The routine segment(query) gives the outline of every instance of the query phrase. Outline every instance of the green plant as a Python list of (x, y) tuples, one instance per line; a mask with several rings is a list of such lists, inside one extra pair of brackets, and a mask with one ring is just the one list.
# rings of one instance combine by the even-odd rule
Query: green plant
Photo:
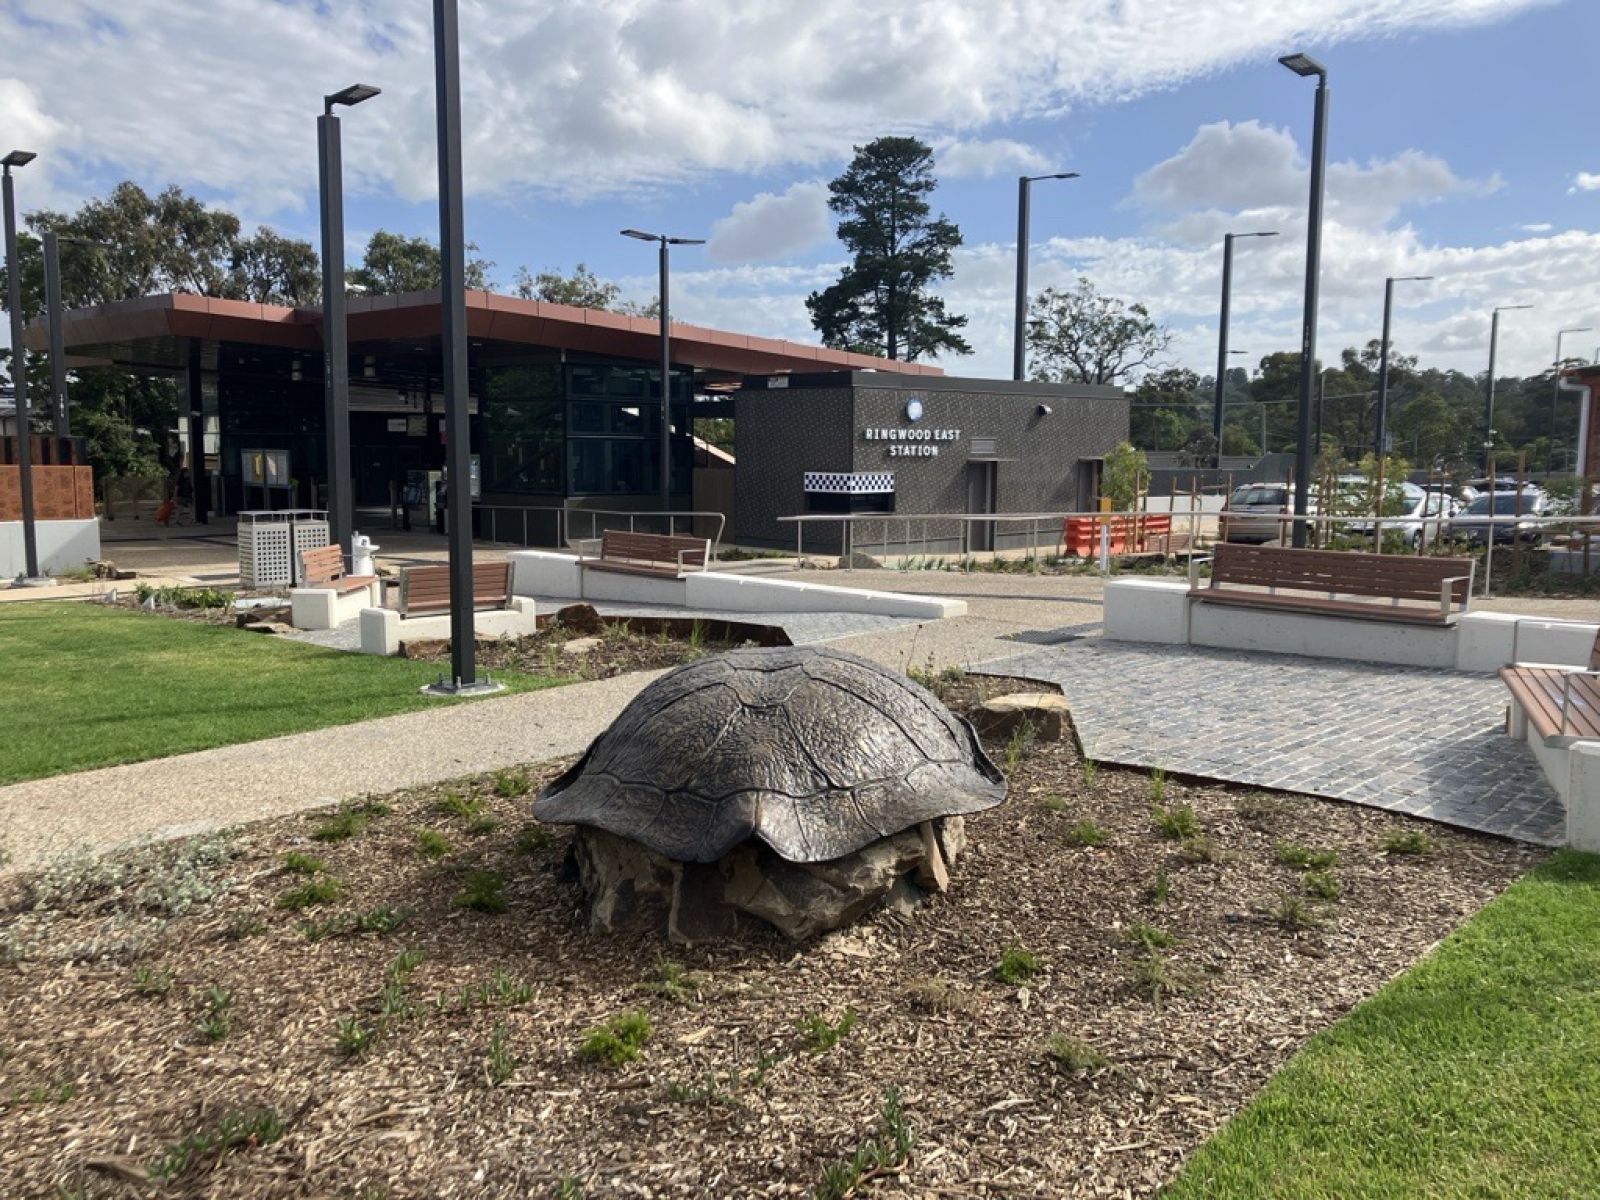
[(586, 1200), (587, 1192), (581, 1181), (577, 1177), (564, 1175), (558, 1179), (554, 1194), (554, 1200)]
[(400, 983), (406, 982), (415, 969), (427, 960), (427, 952), (419, 948), (408, 948), (401, 951), (391, 963), (387, 971), (387, 977), (391, 982)]
[(268, 926), (261, 918), (251, 913), (234, 916), (223, 929), (222, 936), (227, 941), (241, 941), (267, 933)]
[(490, 1039), (485, 1065), (485, 1074), (490, 1086), (497, 1086), (509, 1079), (514, 1072), (517, 1063), (507, 1047), (507, 1028), (504, 1022), (498, 1022), (495, 1027)]
[(1095, 847), (1103, 844), (1108, 839), (1105, 831), (1092, 820), (1086, 819), (1075, 823), (1064, 835), (1066, 842), (1070, 845), (1082, 847)]
[(1301, 930), (1313, 927), (1318, 923), (1307, 901), (1301, 896), (1293, 893), (1285, 892), (1278, 899), (1269, 911), (1273, 921), (1288, 930)]
[(353, 807), (343, 806), (340, 811), (325, 821), (312, 831), (311, 837), (316, 840), (327, 842), (338, 842), (350, 839), (364, 830), (368, 822), (367, 816)]
[(1130, 971), (1130, 981), (1135, 992), (1150, 1000), (1157, 1009), (1161, 1009), (1166, 996), (1187, 991), (1190, 985), (1187, 975), (1173, 968), (1167, 957), (1154, 950), (1133, 961)]
[(321, 873), (326, 870), (325, 864), (321, 859), (298, 852), (291, 851), (285, 854), (282, 860), (282, 870), (286, 873), (304, 875), (313, 875)]
[(1045, 1053), (1048, 1058), (1064, 1069), (1072, 1072), (1097, 1070), (1106, 1066), (1108, 1061), (1105, 1055), (1083, 1040), (1059, 1033), (1050, 1036), (1045, 1045)]
[(797, 1027), (806, 1046), (813, 1054), (819, 1054), (831, 1049), (847, 1036), (858, 1020), (854, 1010), (847, 1010), (836, 1023), (831, 1023), (819, 1013), (809, 1013), (797, 1022)]
[(335, 901), (342, 893), (342, 884), (337, 878), (325, 875), (310, 879), (304, 883), (280, 894), (276, 902), (278, 907), (292, 912), (316, 905)]
[(1086, 790), (1093, 790), (1096, 785), (1098, 776), (1098, 765), (1093, 759), (1083, 758), (1081, 765), (1082, 781)]
[(1101, 494), (1110, 499), (1114, 511), (1123, 512), (1131, 510), (1138, 497), (1141, 477), (1148, 482), (1149, 474), (1145, 453), (1126, 441), (1117, 444), (1105, 457), (1102, 468)]
[(1153, 881), (1145, 890), (1144, 897), (1147, 902), (1157, 907), (1165, 905), (1170, 893), (1170, 880), (1166, 868), (1159, 868)]
[(477, 869), (467, 872), (463, 888), (455, 897), (452, 904), (456, 907), (486, 913), (503, 913), (508, 906), (504, 894), (505, 882), (497, 872)]
[(1283, 814), (1288, 808), (1287, 803), (1280, 798), (1266, 793), (1252, 792), (1238, 799), (1234, 805), (1235, 814), (1243, 820), (1253, 824), (1259, 824)]
[(618, 1015), (589, 1030), (585, 1035), (578, 1051), (580, 1057), (612, 1067), (619, 1067), (640, 1057), (640, 1048), (650, 1037), (652, 1029), (648, 1016), (642, 1011), (635, 1010)]
[(456, 791), (449, 791), (435, 803), (434, 809), (438, 814), (465, 819), (474, 818), (482, 812), (484, 803), (481, 798)]
[(1043, 963), (1040, 958), (1019, 944), (1012, 944), (1004, 949), (997, 965), (993, 970), (993, 976), (999, 982), (1013, 986), (1025, 984), (1041, 969)]
[(465, 991), (463, 1008), (475, 1004), (490, 1007), (509, 1007), (525, 1003), (532, 997), (533, 991), (531, 986), (517, 979), (502, 969), (495, 969), (487, 983), (478, 985)]
[(224, 1152), (242, 1147), (264, 1146), (276, 1141), (285, 1133), (286, 1125), (271, 1108), (251, 1112), (230, 1112), (224, 1115), (213, 1128), (195, 1133), (170, 1146), (147, 1166), (149, 1176), (169, 1182), (182, 1176), (194, 1165), (204, 1159), (218, 1160)]
[(406, 924), (414, 914), (413, 910), (403, 908), (397, 909), (390, 906), (381, 906), (359, 915), (355, 918), (355, 927), (359, 932), (390, 933)]
[(680, 1004), (688, 1003), (704, 982), (700, 973), (689, 970), (679, 963), (668, 959), (662, 959), (657, 962), (656, 977), (644, 984), (645, 991)]
[(862, 1185), (881, 1175), (897, 1173), (908, 1163), (914, 1144), (914, 1134), (904, 1116), (897, 1089), (891, 1088), (886, 1091), (879, 1132), (856, 1149), (850, 1157), (826, 1166), (813, 1193), (814, 1200), (845, 1200), (858, 1195)]
[(491, 787), (496, 796), (506, 799), (511, 799), (523, 796), (531, 789), (531, 783), (526, 774), (518, 770), (504, 770), (496, 773)]
[(166, 995), (171, 989), (174, 981), (170, 972), (140, 966), (133, 971), (132, 980), (133, 991), (141, 997), (153, 997)]
[(1049, 794), (1042, 797), (1039, 802), (1041, 807), (1049, 812), (1058, 813), (1065, 811), (1067, 807), (1067, 802), (1064, 797), (1056, 794)]
[(1003, 753), (1003, 767), (1008, 772), (1014, 771), (1020, 763), (1034, 748), (1038, 737), (1038, 726), (1031, 720), (1025, 719), (1013, 730)]
[(956, 987), (944, 978), (936, 976), (915, 981), (908, 986), (906, 996), (910, 1006), (921, 1011), (938, 1013), (953, 1012), (969, 1012), (978, 1008), (978, 1001), (974, 996)]
[(1164, 801), (1166, 781), (1166, 773), (1164, 769), (1159, 767), (1152, 770), (1149, 777), (1152, 804), (1158, 808), (1163, 805)]
[(1166, 808), (1157, 803), (1152, 808), (1152, 818), (1159, 833), (1167, 840), (1183, 841), (1196, 837), (1201, 830), (1194, 810), (1187, 804), (1171, 808)]
[(517, 853), (530, 856), (541, 854), (548, 850), (551, 844), (551, 835), (545, 827), (534, 822), (528, 822), (518, 832), (513, 846)]
[(1430, 838), (1420, 830), (1411, 829), (1394, 831), (1383, 839), (1382, 847), (1385, 853), (1392, 856), (1425, 856), (1433, 851), (1433, 844)]
[(338, 1018), (336, 1022), (336, 1045), (339, 1053), (346, 1057), (356, 1057), (365, 1052), (377, 1038), (377, 1029), (363, 1025), (358, 1017), (351, 1016)]
[(1338, 859), (1337, 851), (1332, 849), (1318, 850), (1297, 843), (1287, 842), (1277, 842), (1274, 848), (1275, 859), (1279, 864), (1305, 869), (1325, 869), (1334, 865)]
[(1125, 938), (1147, 950), (1170, 948), (1177, 940), (1174, 935), (1153, 925), (1141, 922), (1128, 927), (1124, 932)]
[(696, 1104), (711, 1107), (722, 1105), (730, 1102), (732, 1097), (721, 1088), (715, 1076), (709, 1075), (700, 1083), (692, 1085), (674, 1081), (667, 1083), (665, 1090), (666, 1099), (675, 1103)]
[(418, 828), (415, 832), (416, 845), (419, 853), (430, 859), (437, 859), (448, 855), (451, 850), (450, 842), (440, 833), (430, 828)]
[(1200, 863), (1218, 863), (1229, 859), (1230, 853), (1215, 839), (1208, 836), (1195, 836), (1182, 841), (1177, 852), (1183, 862), (1191, 864)]
[(204, 1011), (196, 1027), (201, 1036), (209, 1042), (221, 1042), (231, 1033), (231, 1019), (232, 993), (218, 985), (213, 984), (208, 987), (203, 995)]
[(1331, 870), (1306, 871), (1302, 881), (1308, 893), (1322, 899), (1332, 901), (1338, 899), (1341, 893), (1341, 885)]

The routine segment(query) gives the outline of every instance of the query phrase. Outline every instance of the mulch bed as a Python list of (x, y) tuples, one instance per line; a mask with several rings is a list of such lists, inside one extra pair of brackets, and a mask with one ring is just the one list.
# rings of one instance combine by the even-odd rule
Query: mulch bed
[[(637, 620), (606, 622), (597, 635), (587, 636), (552, 623), (525, 637), (496, 639), (481, 638), (475, 643), (478, 666), (485, 671), (574, 676), (585, 680), (608, 678), (629, 672), (664, 669), (693, 661), (705, 655), (755, 642), (755, 627), (734, 626), (731, 630), (722, 622), (715, 628), (694, 629), (691, 622), (655, 622), (653, 627)], [(402, 645), (403, 656), (421, 661), (444, 662), (451, 656), (448, 639), (431, 639)], [(736, 636), (748, 632), (749, 639)]]
[[(954, 867), (952, 889), (906, 918), (877, 913), (853, 928), (799, 947), (771, 938), (686, 952), (647, 936), (592, 936), (561, 868), (570, 834), (527, 824), (524, 784), (536, 788), (559, 767), (384, 797), (367, 813), (351, 810), (352, 837), (315, 839), (327, 812), (268, 822), (233, 834), (223, 849), (169, 847), (99, 869), (63, 867), (32, 883), (0, 879), (0, 1175), (13, 1195), (746, 1197), (812, 1195), (825, 1169), (878, 1134), (888, 1089), (896, 1089), (915, 1140), (908, 1159), (889, 1163), (852, 1193), (884, 1197), (1148, 1196), (1299, 1047), (1425, 951), (1540, 857), (1523, 847), (1374, 810), (1165, 780), (1168, 808), (1192, 805), (1201, 837), (1167, 840), (1152, 821), (1152, 779), (1107, 767), (1088, 778), (1069, 742), (1038, 746), (1014, 766), (1012, 798), (968, 822), (972, 848)], [(638, 1059), (616, 1069), (584, 1059), (577, 1050), (588, 1029), (634, 1009), (649, 1015), (650, 1035)], [(279, 898), (307, 882), (282, 866), (287, 852), (317, 855), (342, 886), (338, 899), (291, 913)], [(1301, 869), (1278, 862), (1276, 846), (1336, 850), (1337, 901), (1309, 896)], [(490, 914), (454, 906), (475, 869), (504, 879), (506, 911)], [(1007, 948), (1023, 947), (1043, 962), (1026, 984), (1001, 984), (993, 969)], [(856, 1022), (832, 1048), (815, 1051), (796, 1023), (814, 1016)], [(1052, 1035), (1076, 1038), (1104, 1057), (1104, 1065), (1066, 1066), (1046, 1053)], [(186, 1164), (163, 1184), (140, 1180), (156, 1165), (184, 1163), (183, 1139), (231, 1132), (232, 1147), (190, 1141)], [(378, 1036), (361, 1054), (339, 1050), (337, 1022), (351, 1017)], [(1415, 856), (1384, 852), (1394, 832), (1424, 830), (1432, 850)], [(226, 1036), (213, 1042), (197, 1030), (224, 990)], [(418, 828), (442, 834), (450, 850), (432, 860), (419, 850)], [(403, 950), (427, 956), (392, 977)], [(239, 1125), (267, 1109), (280, 1121)]]

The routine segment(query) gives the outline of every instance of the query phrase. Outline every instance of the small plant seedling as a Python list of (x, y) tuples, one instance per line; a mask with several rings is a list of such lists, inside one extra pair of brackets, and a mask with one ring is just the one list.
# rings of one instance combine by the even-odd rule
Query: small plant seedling
[(278, 1141), (287, 1126), (271, 1109), (264, 1109), (253, 1113), (233, 1112), (224, 1115), (213, 1128), (193, 1134), (170, 1146), (147, 1167), (149, 1176), (169, 1182), (182, 1176), (199, 1161), (218, 1160), (225, 1151), (244, 1146), (263, 1146)]
[(1270, 911), (1271, 918), (1278, 924), (1288, 930), (1301, 930), (1314, 927), (1318, 922), (1305, 898), (1293, 893), (1285, 892), (1279, 898)]
[(139, 967), (134, 970), (132, 978), (133, 991), (141, 997), (153, 997), (164, 996), (171, 990), (174, 980), (169, 972), (148, 967)]
[(1030, 720), (1025, 719), (1016, 727), (1008, 741), (1003, 754), (1003, 765), (1007, 772), (1014, 771), (1033, 749), (1037, 741), (1038, 727)]
[(1174, 935), (1156, 926), (1140, 922), (1125, 929), (1125, 938), (1147, 950), (1163, 949), (1172, 947), (1177, 940)]
[(500, 771), (495, 775), (492, 786), (493, 793), (500, 798), (511, 799), (523, 796), (531, 789), (531, 783), (522, 771)]
[(368, 823), (368, 815), (353, 806), (345, 806), (336, 814), (317, 827), (311, 835), (314, 840), (332, 843), (347, 840), (361, 833)]
[(1130, 973), (1132, 986), (1137, 993), (1147, 998), (1159, 1011), (1166, 996), (1188, 990), (1189, 984), (1187, 976), (1173, 968), (1166, 956), (1155, 951), (1151, 952), (1135, 960)]
[(1048, 812), (1057, 813), (1063, 812), (1067, 807), (1067, 802), (1063, 796), (1051, 794), (1040, 798), (1040, 806)]
[(1241, 797), (1234, 805), (1236, 815), (1246, 822), (1257, 824), (1282, 814), (1287, 809), (1287, 804), (1279, 798), (1266, 793), (1254, 792)]
[(299, 852), (292, 851), (285, 854), (282, 861), (282, 868), (285, 873), (309, 876), (321, 873), (326, 870), (324, 862), (319, 858)]
[(1152, 770), (1149, 778), (1152, 804), (1159, 807), (1163, 805), (1164, 801), (1166, 778), (1166, 773), (1164, 769), (1159, 767)]
[(444, 835), (430, 828), (418, 828), (415, 833), (417, 849), (420, 854), (429, 859), (442, 858), (450, 853), (452, 847)]
[(1063, 1069), (1071, 1072), (1098, 1070), (1106, 1066), (1108, 1061), (1105, 1055), (1083, 1040), (1056, 1032), (1046, 1041), (1045, 1056)]
[(692, 1085), (674, 1081), (668, 1083), (665, 1089), (666, 1098), (674, 1103), (691, 1104), (713, 1107), (728, 1103), (732, 1098), (721, 1089), (715, 1077), (708, 1075), (701, 1083)]
[(368, 797), (349, 805), (350, 810), (361, 816), (369, 818), (386, 816), (392, 812), (391, 805), (372, 797)]
[(669, 959), (658, 960), (655, 978), (643, 985), (648, 992), (680, 1004), (689, 1003), (704, 981), (698, 972), (690, 971), (681, 964)]
[(541, 854), (548, 850), (551, 844), (551, 835), (544, 826), (531, 822), (522, 827), (518, 832), (513, 846), (517, 853), (530, 856)]
[(500, 822), (498, 818), (489, 813), (482, 813), (467, 822), (465, 828), (467, 833), (472, 836), (483, 836), (491, 833), (499, 827)]
[(267, 925), (261, 918), (253, 914), (241, 914), (231, 919), (223, 931), (222, 936), (229, 941), (241, 941), (267, 933)]
[(232, 993), (218, 985), (212, 984), (204, 992), (205, 1011), (196, 1027), (198, 1033), (207, 1041), (215, 1043), (224, 1040), (231, 1031), (231, 1015)]
[(580, 1057), (612, 1067), (620, 1067), (639, 1058), (641, 1048), (651, 1035), (652, 1029), (648, 1016), (642, 1011), (635, 1010), (621, 1014), (588, 1031), (579, 1048)]
[(277, 900), (278, 907), (291, 911), (295, 911), (336, 900), (342, 893), (342, 885), (338, 879), (326, 875), (313, 878), (280, 894)]
[(515, 1071), (516, 1061), (507, 1046), (507, 1028), (504, 1022), (498, 1022), (495, 1027), (491, 1036), (485, 1063), (485, 1076), (491, 1087), (498, 1086), (508, 1080)]
[(1030, 981), (1043, 965), (1042, 960), (1019, 944), (1012, 944), (1003, 951), (999, 961), (993, 971), (994, 978), (1001, 983), (1013, 986), (1020, 986)]
[(1146, 889), (1144, 894), (1147, 902), (1158, 907), (1165, 905), (1170, 895), (1170, 879), (1165, 868), (1159, 868), (1153, 881)]
[(1069, 845), (1081, 847), (1094, 847), (1102, 845), (1107, 839), (1105, 831), (1092, 820), (1086, 819), (1075, 823), (1064, 836), (1065, 840)]
[(399, 953), (388, 968), (387, 977), (393, 983), (406, 983), (416, 968), (427, 960), (427, 953), (419, 948), (407, 948)]
[(890, 1088), (886, 1093), (879, 1133), (861, 1144), (850, 1157), (826, 1166), (813, 1193), (814, 1200), (847, 1200), (860, 1194), (860, 1185), (871, 1176), (893, 1172), (908, 1162), (915, 1141), (914, 1134), (904, 1116), (897, 1089)]
[(1308, 893), (1321, 899), (1331, 901), (1337, 900), (1341, 893), (1341, 886), (1337, 878), (1331, 870), (1315, 870), (1306, 872), (1303, 877), (1303, 883)]
[(1180, 845), (1178, 852), (1181, 859), (1187, 863), (1219, 863), (1231, 856), (1216, 839), (1206, 836), (1196, 836), (1184, 840)]
[(1330, 849), (1319, 850), (1296, 843), (1288, 842), (1278, 842), (1274, 848), (1275, 859), (1280, 864), (1307, 870), (1322, 870), (1333, 866), (1337, 860), (1337, 851)]
[(453, 900), (454, 906), (484, 913), (502, 913), (507, 909), (507, 902), (504, 895), (505, 882), (497, 872), (478, 869), (468, 872), (462, 891)]
[(1384, 838), (1382, 847), (1385, 853), (1392, 856), (1424, 856), (1432, 852), (1433, 844), (1430, 838), (1420, 830), (1411, 829), (1392, 832)]
[(384, 934), (392, 932), (407, 923), (414, 914), (410, 909), (396, 909), (389, 906), (381, 906), (356, 916), (355, 927), (359, 932), (370, 932)]
[(1184, 841), (1196, 837), (1200, 831), (1199, 822), (1193, 809), (1188, 805), (1180, 805), (1173, 808), (1164, 807), (1158, 803), (1152, 807), (1152, 818), (1158, 831), (1164, 839), (1175, 841)]
[(927, 1012), (939, 1013), (972, 1011), (978, 1007), (977, 998), (957, 988), (942, 977), (931, 977), (913, 982), (907, 990), (907, 1001), (913, 1008)]
[(338, 1050), (343, 1056), (352, 1058), (361, 1055), (370, 1047), (377, 1037), (377, 1029), (363, 1025), (358, 1017), (340, 1017), (336, 1023), (336, 1043)]
[(846, 1037), (858, 1020), (853, 1010), (847, 1010), (837, 1023), (831, 1024), (821, 1014), (815, 1013), (808, 1014), (797, 1022), (797, 1027), (808, 1049), (815, 1054), (823, 1053), (831, 1049)]
[(441, 815), (469, 819), (477, 816), (483, 811), (483, 801), (479, 798), (455, 791), (450, 791), (434, 804), (434, 810)]
[(1098, 764), (1092, 759), (1084, 758), (1081, 763), (1082, 781), (1086, 790), (1093, 790), (1096, 785), (1098, 777)]
[(587, 1192), (581, 1181), (576, 1176), (562, 1175), (558, 1181), (553, 1195), (555, 1200), (586, 1200)]
[(532, 998), (533, 990), (531, 986), (516, 979), (503, 969), (496, 969), (488, 982), (466, 990), (463, 997), (463, 1007), (469, 1007), (474, 1003), (487, 1007), (511, 1007), (525, 1003)]

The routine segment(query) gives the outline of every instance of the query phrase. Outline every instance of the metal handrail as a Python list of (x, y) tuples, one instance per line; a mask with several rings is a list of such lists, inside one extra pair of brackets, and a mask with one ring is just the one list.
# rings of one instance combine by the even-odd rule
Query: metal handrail
[(516, 505), (487, 505), (474, 503), (474, 510), (489, 514), (489, 542), (498, 541), (498, 512), (521, 513), (522, 546), (528, 545), (528, 513), (555, 514), (558, 545), (569, 546), (574, 542), (569, 522), (572, 516), (589, 516), (589, 538), (598, 537), (601, 532), (597, 518), (628, 518), (628, 532), (636, 532), (637, 519), (646, 519), (652, 522), (665, 521), (667, 534), (675, 534), (677, 519), (715, 519), (717, 532), (710, 539), (713, 558), (719, 550), (726, 524), (726, 514), (713, 510), (608, 510), (549, 505), (520, 506)]

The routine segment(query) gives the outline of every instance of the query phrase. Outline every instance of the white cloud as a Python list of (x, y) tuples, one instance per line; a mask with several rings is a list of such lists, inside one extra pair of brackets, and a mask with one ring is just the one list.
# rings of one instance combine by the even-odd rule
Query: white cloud
[(1580, 191), (1591, 191), (1600, 190), (1600, 173), (1595, 173), (1579, 171), (1574, 178), (1573, 185), (1568, 189), (1570, 193)]
[(1549, 232), (1553, 229), (1553, 225), (1548, 222), (1524, 224), (1520, 226), (1521, 231), (1536, 234), (1540, 234)]
[[(1247, 61), (1260, 61), (1306, 38), (1321, 44), (1504, 18), (1543, 0), (1296, 0), (1107, 5), (1103, 0), (997, 5), (988, 0), (750, 0), (734, 5), (715, 0), (464, 0), (461, 11), (466, 169), (468, 192), (510, 197), (536, 190), (578, 195), (628, 191), (715, 171), (752, 171), (838, 161), (854, 143), (889, 129), (966, 138), (1006, 121), (1057, 113), (1073, 103), (1123, 99)], [(211, 0), (198, 21), (193, 0), (13, 0), (0, 8), (0, 40), (28, 51), (9, 56), (7, 70), (60, 125), (58, 151), (77, 167), (210, 188), (251, 201), (265, 212), (311, 206), (315, 173), (314, 119), (323, 93), (358, 79), (384, 87), (383, 96), (347, 114), (345, 164), (355, 188), (392, 190), (409, 201), (431, 196), (435, 187), (431, 24), (425, 4), (328, 4), (319, 0)]]
[(1050, 160), (1035, 148), (1011, 139), (950, 139), (934, 144), (935, 158), (939, 175), (950, 178), (989, 178), (1004, 173), (1010, 174), (1037, 173), (1050, 169)]
[(736, 203), (729, 214), (714, 223), (706, 252), (716, 262), (746, 262), (787, 258), (819, 243), (831, 235), (827, 185), (816, 181), (802, 181), (794, 184), (781, 194), (762, 192), (750, 200)]

